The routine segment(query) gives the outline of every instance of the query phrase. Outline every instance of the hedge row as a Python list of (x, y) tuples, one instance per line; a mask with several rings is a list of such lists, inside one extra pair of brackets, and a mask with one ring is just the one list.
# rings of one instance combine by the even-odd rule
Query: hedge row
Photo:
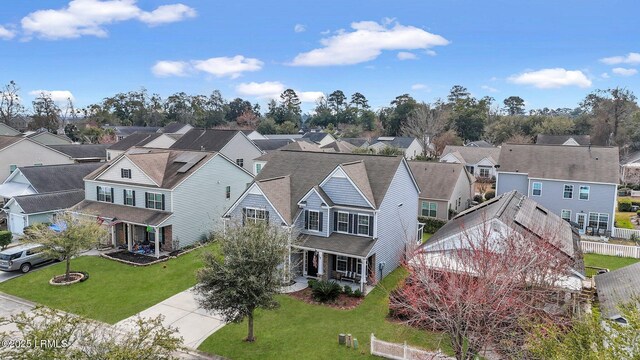
[(0, 249), (4, 249), (11, 243), (12, 239), (12, 233), (9, 231), (0, 231)]
[(632, 207), (632, 206), (636, 206), (640, 207), (640, 201), (633, 201), (629, 199), (619, 199), (618, 202), (618, 211), (623, 212), (633, 212)]
[(443, 226), (447, 223), (445, 221), (426, 217), (419, 216), (421, 217), (418, 217), (418, 221), (425, 224), (423, 230), (424, 233), (428, 233), (433, 234)]

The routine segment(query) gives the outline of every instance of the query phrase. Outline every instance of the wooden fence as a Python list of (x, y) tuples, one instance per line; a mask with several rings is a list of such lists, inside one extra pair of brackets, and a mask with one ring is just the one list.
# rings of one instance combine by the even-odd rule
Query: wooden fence
[(615, 256), (636, 258), (640, 258), (640, 247), (636, 246), (630, 246), (599, 242), (585, 241), (581, 241), (581, 245), (583, 253), (593, 253), (597, 254)]
[(454, 358), (444, 355), (441, 351), (431, 352), (411, 347), (406, 344), (399, 344), (383, 341), (376, 338), (372, 332), (370, 343), (370, 351), (372, 355), (380, 356), (388, 359), (403, 360), (454, 360)]

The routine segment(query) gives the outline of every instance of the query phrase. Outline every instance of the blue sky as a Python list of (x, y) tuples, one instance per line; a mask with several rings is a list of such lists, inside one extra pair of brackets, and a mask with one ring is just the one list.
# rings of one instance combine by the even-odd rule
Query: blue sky
[(139, 0), (49, 0), (45, 1), (14, 1), (0, 11), (0, 82), (16, 81), (21, 87), (24, 100), (30, 102), (38, 91), (51, 91), (54, 98), (63, 99), (71, 93), (77, 106), (86, 106), (113, 94), (143, 87), (164, 97), (178, 91), (207, 94), (218, 88), (228, 100), (237, 96), (265, 104), (268, 98), (289, 87), (299, 92), (305, 101), (304, 108), (310, 110), (317, 95), (339, 89), (348, 94), (358, 91), (364, 94), (374, 108), (386, 105), (396, 96), (405, 93), (427, 102), (446, 96), (452, 85), (463, 84), (476, 96), (492, 95), (499, 102), (511, 95), (524, 97), (528, 108), (551, 107), (573, 107), (593, 89), (623, 86), (640, 94), (640, 28), (637, 24), (638, 1), (461, 1), (269, 1)]

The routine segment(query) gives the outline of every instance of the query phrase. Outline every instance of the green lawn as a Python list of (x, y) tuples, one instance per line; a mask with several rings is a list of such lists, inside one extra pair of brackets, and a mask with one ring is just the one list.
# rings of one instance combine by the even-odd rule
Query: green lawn
[(630, 212), (616, 212), (615, 215), (615, 225), (620, 228), (630, 229), (634, 229), (634, 227), (632, 223), (631, 222), (631, 217), (637, 214)]
[[(640, 259), (620, 257), (603, 255), (595, 254), (585, 254), (584, 256), (585, 266), (592, 266), (602, 268), (606, 268), (610, 270), (615, 270), (635, 263), (640, 261)], [(597, 272), (593, 269), (586, 268), (588, 277), (593, 275)]]
[(424, 243), (434, 234), (427, 233), (423, 233), (422, 242), (423, 243)]
[(167, 298), (196, 284), (195, 272), (202, 266), (202, 255), (205, 250), (217, 250), (216, 244), (193, 251), (175, 259), (145, 267), (135, 267), (114, 261), (94, 256), (83, 256), (72, 260), (71, 269), (88, 272), (90, 277), (87, 281), (69, 286), (52, 286), (47, 283), (53, 276), (64, 273), (64, 263), (59, 263), (33, 272), (0, 284), (0, 291), (20, 297), (51, 307), (112, 324), (135, 314)]
[[(246, 321), (240, 324), (229, 324), (211, 336), (200, 345), (199, 350), (234, 359), (336, 359), (363, 358), (362, 351), (367, 357), (375, 358), (369, 354), (369, 339), (372, 332), (378, 339), (400, 343), (406, 340), (409, 344), (429, 349), (441, 349), (450, 353), (448, 339), (440, 334), (423, 331), (388, 321), (386, 317), (388, 310), (388, 289), (393, 288), (405, 274), (402, 269), (397, 269), (385, 278), (380, 286), (373, 290), (355, 310), (339, 310), (325, 306), (311, 305), (282, 294), (276, 298), (282, 306), (278, 309), (271, 311), (258, 311), (255, 319), (256, 343), (244, 343), (247, 329)], [(358, 351), (338, 345), (337, 338), (340, 333), (350, 333), (360, 342)]]

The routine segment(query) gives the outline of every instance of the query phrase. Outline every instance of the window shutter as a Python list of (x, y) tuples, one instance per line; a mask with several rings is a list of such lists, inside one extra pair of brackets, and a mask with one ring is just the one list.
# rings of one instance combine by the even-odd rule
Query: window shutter
[(242, 208), (242, 223), (243, 227), (245, 225), (246, 215), (246, 208)]
[(353, 217), (353, 228), (352, 233), (357, 234), (358, 234), (358, 222), (359, 216), (358, 214), (354, 214)]
[(121, 170), (121, 178), (122, 178), (126, 177), (124, 175), (124, 168), (119, 169)]
[(374, 218), (373, 216), (369, 216), (369, 236), (373, 236), (373, 232)]
[(136, 206), (136, 199), (135, 192), (133, 189), (132, 194), (132, 199), (133, 197), (132, 205), (135, 206)]
[(266, 211), (265, 209), (265, 216), (266, 224), (269, 225), (269, 211)]
[(321, 211), (320, 213), (319, 211), (319, 231), (323, 232), (323, 214), (325, 214)]
[(353, 233), (353, 214), (349, 214), (349, 219), (348, 228), (347, 232), (349, 233)]
[(335, 211), (333, 213), (333, 231), (337, 231), (338, 229), (338, 213), (339, 212)]
[(161, 207), (162, 205), (162, 210), (165, 210), (165, 194), (162, 194), (162, 202)]
[(305, 220), (304, 228), (308, 230), (309, 228), (309, 217), (308, 210), (305, 210), (305, 214), (304, 215), (305, 217), (304, 222)]
[(145, 202), (144, 207), (147, 208), (148, 208), (149, 202), (149, 193), (147, 192), (145, 192)]
[(99, 201), (99, 198), (100, 186), (96, 186), (96, 200)]
[(111, 203), (114, 203), (114, 189), (112, 186), (111, 191)]
[(126, 189), (123, 189), (123, 204), (126, 205)]

